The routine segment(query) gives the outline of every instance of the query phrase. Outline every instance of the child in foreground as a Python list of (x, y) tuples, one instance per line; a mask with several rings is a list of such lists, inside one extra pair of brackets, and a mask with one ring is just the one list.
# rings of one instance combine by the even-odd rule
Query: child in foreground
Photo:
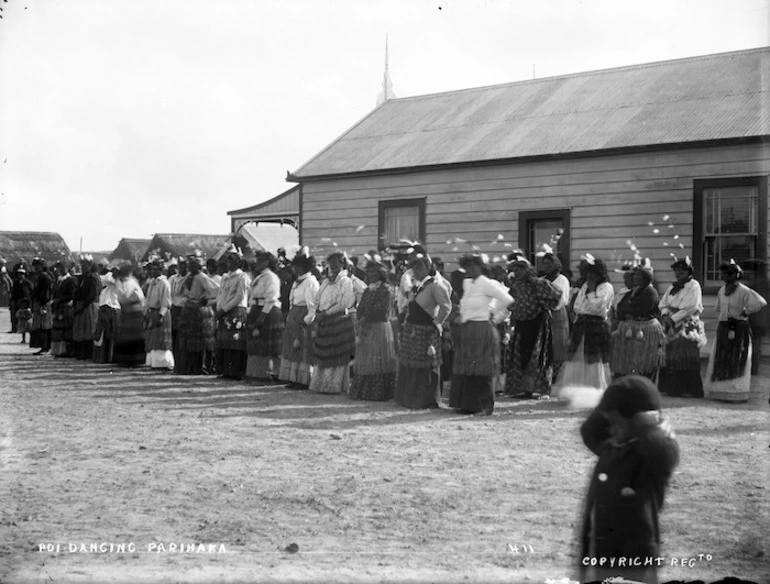
[(669, 426), (663, 419), (660, 409), (660, 394), (651, 380), (640, 376), (630, 375), (619, 379), (608, 387), (598, 405), (581, 426), (581, 435), (586, 446), (599, 456), (589, 487), (584, 513), (581, 537), (580, 581), (588, 582), (617, 577), (653, 584), (657, 583), (657, 561), (660, 541), (658, 514), (664, 503), (664, 494), (670, 478), (679, 460), (679, 447)]

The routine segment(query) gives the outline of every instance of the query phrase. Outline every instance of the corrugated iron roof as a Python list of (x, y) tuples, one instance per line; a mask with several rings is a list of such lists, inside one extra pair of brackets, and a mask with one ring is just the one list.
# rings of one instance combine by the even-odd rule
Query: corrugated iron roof
[(291, 179), (429, 166), (598, 151), (612, 149), (763, 136), (770, 134), (768, 87), (770, 83), (770, 47), (669, 61), (392, 100), (385, 102), (291, 175)]

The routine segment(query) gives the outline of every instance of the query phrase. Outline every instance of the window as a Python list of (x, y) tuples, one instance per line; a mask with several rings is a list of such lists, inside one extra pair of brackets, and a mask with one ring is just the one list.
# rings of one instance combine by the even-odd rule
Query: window
[(425, 243), (425, 198), (417, 198), (415, 199), (404, 199), (379, 202), (379, 248), (382, 249), (390, 244), (396, 243), (401, 239), (416, 240)]
[(766, 259), (767, 237), (767, 177), (752, 177), (748, 178), (716, 180), (695, 180), (694, 240), (693, 261), (701, 282), (708, 287), (721, 286), (719, 265), (733, 258), (737, 264), (745, 264), (747, 260)]
[(570, 209), (565, 209), (551, 210), (525, 211), (519, 212), (519, 246), (533, 264), (538, 272), (542, 273), (542, 260), (534, 254), (542, 250), (542, 245), (546, 244), (551, 246), (563, 265), (563, 270), (568, 270), (570, 266)]

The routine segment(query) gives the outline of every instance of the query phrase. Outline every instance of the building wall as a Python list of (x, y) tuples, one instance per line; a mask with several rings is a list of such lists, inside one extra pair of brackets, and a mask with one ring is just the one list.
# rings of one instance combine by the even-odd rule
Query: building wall
[[(499, 243), (492, 244), (499, 234), (518, 248), (519, 211), (569, 208), (571, 212), (571, 262), (572, 268), (586, 251), (607, 261), (609, 269), (619, 268), (632, 254), (626, 242), (630, 239), (653, 264), (660, 291), (665, 290), (674, 278), (669, 267), (673, 248), (678, 255), (692, 255), (693, 221), (693, 181), (701, 179), (770, 175), (770, 148), (762, 145), (735, 145), (681, 150), (523, 163), (488, 167), (469, 167), (435, 171), (308, 182), (303, 185), (302, 214), (302, 243), (316, 249), (319, 254), (330, 253), (336, 246), (358, 255), (377, 246), (378, 201), (416, 197), (426, 197), (426, 242), (429, 252), (450, 264), (460, 253), (470, 251), (469, 245), (446, 244), (447, 240), (456, 236), (477, 245), (492, 257), (507, 250)], [(706, 317), (713, 311), (714, 294), (705, 295)], [(622, 284), (620, 274), (612, 274), (613, 285)], [(677, 241), (670, 237), (671, 232), (681, 236)], [(652, 233), (655, 226), (662, 230), (660, 234)], [(685, 251), (675, 246), (681, 241)]]

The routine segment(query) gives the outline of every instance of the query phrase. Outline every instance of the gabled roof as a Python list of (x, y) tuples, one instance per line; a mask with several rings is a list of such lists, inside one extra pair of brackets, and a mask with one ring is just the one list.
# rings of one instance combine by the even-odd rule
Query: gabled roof
[(770, 46), (757, 49), (681, 59), (407, 98), (389, 100), (381, 105), (290, 176), (289, 180), (453, 164), (496, 161), (642, 147), (753, 138), (770, 135), (770, 110), (767, 106), (770, 71)]
[(60, 234), (53, 232), (0, 231), (0, 258), (4, 258), (9, 263), (13, 263), (22, 258), (29, 262), (35, 257), (40, 257), (50, 263), (55, 261), (70, 259), (70, 250)]
[(135, 262), (140, 260), (146, 251), (151, 241), (150, 239), (122, 238), (114, 250), (110, 253), (108, 258), (109, 260), (118, 259), (125, 259), (135, 261)]
[(275, 214), (279, 215), (292, 214), (299, 214), (299, 192), (301, 185), (296, 185), (282, 193), (268, 200), (253, 206), (236, 210), (228, 211), (228, 215), (234, 216), (259, 214), (267, 216)]

